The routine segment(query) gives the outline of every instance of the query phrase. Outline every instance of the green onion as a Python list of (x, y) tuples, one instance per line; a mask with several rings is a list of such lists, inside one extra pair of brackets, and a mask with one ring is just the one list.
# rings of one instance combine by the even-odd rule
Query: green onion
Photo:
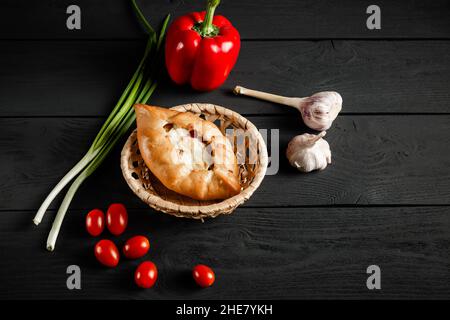
[(103, 125), (86, 154), (81, 159), (61, 180), (53, 189), (41, 205), (36, 215), (33, 220), (36, 225), (40, 223), (50, 204), (61, 191), (75, 178), (68, 190), (58, 210), (47, 240), (47, 248), (50, 252), (54, 250), (57, 237), (65, 215), (76, 192), (83, 182), (99, 167), (118, 141), (129, 129), (135, 120), (135, 114), (132, 106), (137, 103), (146, 103), (156, 88), (157, 84), (155, 79), (158, 77), (159, 61), (161, 57), (161, 47), (169, 21), (171, 15), (167, 15), (157, 39), (155, 32), (143, 15), (136, 4), (135, 0), (131, 0), (134, 9), (136, 14), (148, 33), (148, 39), (143, 56), (138, 67), (114, 108)]

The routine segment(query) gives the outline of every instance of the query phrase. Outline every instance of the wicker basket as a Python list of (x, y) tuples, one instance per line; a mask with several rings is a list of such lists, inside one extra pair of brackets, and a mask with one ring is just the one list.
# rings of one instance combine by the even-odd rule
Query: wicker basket
[[(139, 152), (136, 130), (130, 135), (123, 148), (121, 155), (121, 166), (124, 177), (132, 191), (143, 201), (155, 209), (179, 217), (201, 219), (230, 213), (249, 198), (261, 183), (265, 175), (268, 163), (267, 149), (264, 141), (257, 129), (252, 123), (234, 111), (212, 104), (186, 104), (171, 108), (182, 112), (188, 111), (198, 114), (203, 118), (215, 123), (224, 134), (227, 128), (240, 129), (240, 133), (244, 132), (248, 138), (240, 148), (236, 142), (234, 150), (238, 158), (245, 159), (239, 166), (240, 179), (242, 190), (239, 194), (225, 200), (209, 201), (201, 201), (192, 199), (169, 190), (152, 174), (145, 164)], [(244, 146), (246, 155), (242, 155), (242, 146)], [(249, 154), (255, 155), (251, 162)], [(257, 143), (248, 143), (249, 140)]]

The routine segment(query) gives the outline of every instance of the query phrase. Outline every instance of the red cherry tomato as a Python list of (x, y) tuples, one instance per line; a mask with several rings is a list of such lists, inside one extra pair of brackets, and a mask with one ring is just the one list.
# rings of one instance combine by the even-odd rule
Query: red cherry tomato
[(193, 277), (195, 281), (199, 286), (204, 288), (209, 287), (214, 283), (215, 279), (215, 275), (212, 269), (209, 267), (205, 265), (199, 264), (194, 267), (193, 272)]
[(86, 226), (87, 232), (91, 235), (95, 237), (100, 235), (103, 231), (105, 226), (105, 217), (104, 212), (98, 209), (93, 209), (87, 214), (86, 219)]
[(127, 226), (128, 220), (128, 216), (127, 211), (124, 205), (119, 203), (114, 203), (109, 206), (106, 216), (107, 220), (107, 226), (109, 231), (114, 235), (118, 235), (122, 234), (125, 230)]
[(123, 248), (123, 253), (126, 258), (131, 259), (135, 259), (139, 258), (143, 256), (149, 251), (150, 245), (149, 240), (144, 236), (135, 236), (127, 240)]
[(112, 241), (103, 239), (98, 242), (95, 247), (95, 255), (98, 261), (102, 264), (108, 267), (114, 267), (118, 265), (119, 261), (119, 252), (116, 246)]
[(156, 265), (153, 262), (149, 261), (143, 261), (137, 268), (135, 272), (135, 282), (139, 287), (144, 288), (151, 288), (155, 283), (156, 282), (158, 273)]

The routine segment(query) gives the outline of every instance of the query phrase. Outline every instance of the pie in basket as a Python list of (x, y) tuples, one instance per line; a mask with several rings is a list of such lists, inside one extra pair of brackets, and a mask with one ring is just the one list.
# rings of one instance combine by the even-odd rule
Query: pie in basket
[(239, 181), (239, 172), (236, 156), (233, 151), (232, 145), (214, 123), (201, 119), (198, 115), (188, 112), (180, 112), (158, 107), (136, 104), (135, 108), (137, 125), (137, 137), (140, 153), (145, 163), (150, 170), (162, 183), (165, 187), (180, 194), (199, 200), (211, 200), (226, 199), (239, 193), (241, 189)]

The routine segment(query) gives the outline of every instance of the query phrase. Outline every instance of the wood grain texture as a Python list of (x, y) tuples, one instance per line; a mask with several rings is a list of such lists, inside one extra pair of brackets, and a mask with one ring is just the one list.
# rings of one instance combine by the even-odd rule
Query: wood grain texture
[[(228, 107), (245, 115), (261, 129), (280, 129), (280, 165), (277, 175), (267, 176), (250, 200), (233, 214), (202, 222), (171, 217), (149, 209), (130, 191), (122, 177), (118, 159), (123, 140), (97, 172), (84, 183), (72, 203), (54, 253), (47, 253), (43, 247), (60, 199), (56, 200), (40, 226), (34, 226), (31, 221), (40, 203), (59, 179), (83, 154), (127, 83), (143, 52), (145, 35), (131, 9), (129, 1), (3, 0), (0, 5), (0, 299), (409, 299), (450, 299), (450, 148), (447, 142), (450, 129), (450, 34), (450, 1), (381, 0), (376, 2), (382, 10), (382, 30), (370, 31), (366, 29), (366, 3), (356, 0), (223, 1), (218, 12), (230, 18), (241, 34), (243, 41), (238, 63), (223, 87), (211, 93), (197, 93), (186, 87), (174, 87), (165, 73), (151, 103), (168, 106), (192, 102), (209, 102)], [(289, 96), (301, 96), (324, 90), (337, 90), (344, 98), (343, 111), (325, 137), (332, 147), (333, 164), (324, 171), (303, 175), (290, 166), (283, 155), (288, 142), (295, 135), (308, 131), (301, 123), (298, 112), (273, 104), (236, 96), (229, 92), (236, 84)], [(94, 239), (84, 232), (84, 215), (94, 207), (105, 209), (112, 201), (123, 202), (130, 210), (130, 224), (125, 234), (114, 239), (120, 247), (131, 235), (144, 234), (150, 238), (151, 250), (147, 257), (159, 266), (159, 281), (153, 290), (136, 290), (132, 280), (138, 261), (123, 261), (118, 268), (106, 270), (98, 265), (93, 256)], [(137, 0), (155, 27), (169, 11), (175, 16), (201, 9), (203, 4), (192, 0)], [(217, 283), (209, 290), (198, 290), (191, 280), (190, 269), (197, 263), (210, 264), (216, 272)], [(66, 267), (73, 263), (82, 267), (82, 291), (66, 290)], [(70, 4), (80, 5), (82, 12), (82, 30), (67, 31), (65, 8)], [(366, 267), (373, 264), (380, 265), (382, 273), (382, 291), (369, 291), (366, 287)]]
[[(450, 22), (448, 18), (450, 11), (449, 1), (443, 0), (425, 1), (403, 0), (381, 0), (376, 3), (381, 9), (382, 30), (368, 30), (366, 26), (366, 8), (372, 3), (355, 0), (334, 1), (330, 0), (286, 0), (282, 1), (260, 0), (256, 1), (244, 0), (239, 1), (223, 0), (217, 12), (228, 17), (240, 32), (243, 39), (257, 39), (352, 38), (450, 38)], [(99, 0), (95, 1), (83, 0), (76, 1), (82, 12), (82, 30), (70, 31), (66, 28), (66, 9), (74, 1), (64, 0), (3, 0), (0, 15), (0, 39), (99, 39), (136, 38), (145, 36), (131, 10), (129, 0)], [(203, 11), (205, 2), (177, 0), (173, 1), (163, 0), (137, 1), (154, 27), (169, 13), (175, 17), (194, 11)]]
[[(93, 247), (96, 241), (84, 231), (84, 211), (69, 211), (54, 253), (44, 251), (44, 242), (52, 220), (48, 217), (37, 229), (31, 222), (33, 211), (1, 212), (0, 217), (0, 270), (8, 270), (8, 274), (0, 283), (0, 299), (28, 298), (43, 299), (83, 299), (87, 298), (106, 299), (284, 299), (350, 298), (355, 299), (397, 298), (448, 299), (450, 295), (450, 255), (447, 249), (450, 244), (450, 207), (388, 208), (321, 208), (259, 209), (241, 208), (232, 215), (201, 222), (171, 217), (148, 210), (130, 210), (130, 227), (119, 239), (105, 235), (120, 245), (131, 235), (142, 234), (149, 236), (151, 248), (146, 258), (154, 261), (159, 269), (159, 278), (155, 288), (148, 290), (135, 289), (132, 279), (135, 268), (140, 261), (122, 261), (116, 269), (104, 269), (94, 260)], [(200, 261), (214, 267), (217, 279), (216, 284), (208, 290), (200, 290), (194, 286), (189, 270)], [(66, 267), (72, 264), (80, 265), (82, 272), (82, 291), (70, 291), (66, 289)], [(381, 291), (369, 291), (366, 287), (366, 268), (373, 264), (379, 265), (382, 273)]]
[[(450, 116), (340, 116), (326, 138), (331, 146), (333, 163), (325, 171), (302, 175), (289, 165), (283, 153), (290, 138), (306, 131), (293, 111), (292, 116), (278, 117), (248, 117), (260, 129), (280, 129), (280, 166), (277, 175), (267, 176), (260, 187), (248, 202), (246, 206), (254, 206), (369, 205), (450, 204), (450, 148), (441, 141), (450, 131)], [(1, 210), (36, 209), (53, 186), (81, 157), (101, 124), (102, 119), (31, 118), (27, 119), (0, 119), (0, 178)], [(124, 140), (102, 166), (83, 186), (75, 198), (72, 207), (80, 209), (99, 206), (112, 199), (125, 202), (131, 207), (140, 208), (144, 207), (128, 188), (122, 176), (119, 164), (119, 153)]]
[[(226, 83), (218, 90), (208, 93), (197, 93), (187, 87), (177, 87), (165, 76), (152, 99), (153, 104), (168, 106), (192, 102), (210, 102), (229, 107), (243, 114), (286, 114), (285, 107), (248, 98), (234, 96), (230, 90), (237, 84), (290, 96), (306, 96), (321, 90), (335, 90), (341, 93), (344, 99), (343, 113), (450, 113), (450, 94), (447, 86), (450, 81), (450, 41), (293, 41), (283, 42), (257, 41), (243, 43), (241, 54), (237, 64)], [(143, 51), (143, 41), (26, 41), (22, 42), (6, 42), (0, 53), (0, 116), (104, 116), (108, 114), (133, 73)]]

